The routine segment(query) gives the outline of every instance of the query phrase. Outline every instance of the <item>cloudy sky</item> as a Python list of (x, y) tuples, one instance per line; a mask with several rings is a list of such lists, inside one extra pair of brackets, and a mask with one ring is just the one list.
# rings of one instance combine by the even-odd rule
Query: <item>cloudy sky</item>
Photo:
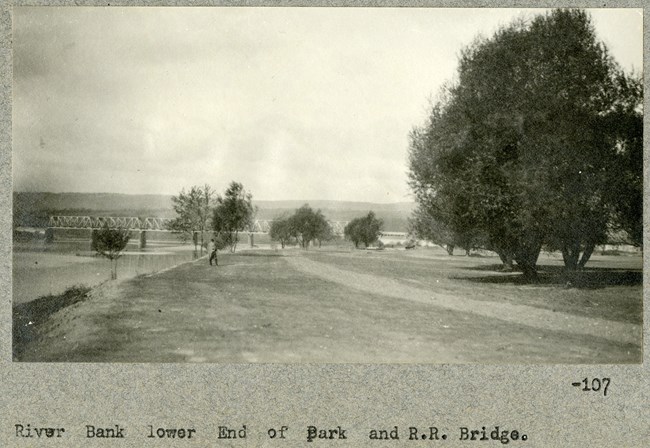
[[(541, 10), (501, 9), (155, 8), (18, 8), (14, 9), (14, 129), (13, 170), (15, 191), (154, 193), (175, 194), (182, 188), (207, 183), (222, 191), (231, 180), (241, 181), (257, 199), (335, 199), (378, 202), (411, 200), (406, 182), (408, 131), (425, 120), (429, 100), (454, 74), (459, 53), (479, 33), (489, 37), (497, 28), (518, 17), (531, 17)], [(642, 71), (642, 10), (591, 10), (597, 32), (624, 69)]]

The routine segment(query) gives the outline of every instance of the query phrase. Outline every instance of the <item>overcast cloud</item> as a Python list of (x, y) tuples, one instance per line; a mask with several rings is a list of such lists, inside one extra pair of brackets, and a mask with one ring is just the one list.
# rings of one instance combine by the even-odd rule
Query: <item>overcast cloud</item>
[[(208, 183), (222, 191), (231, 180), (241, 181), (258, 199), (333, 199), (382, 202), (410, 200), (406, 174), (408, 131), (425, 120), (429, 99), (454, 75), (459, 51), (480, 33), (486, 36), (518, 16), (531, 17), (540, 10), (492, 9), (166, 8), (15, 8), (14, 13), (14, 188), (18, 191), (151, 193), (173, 194), (192, 185)], [(640, 72), (642, 68), (642, 10), (593, 10), (596, 30), (623, 68)]]

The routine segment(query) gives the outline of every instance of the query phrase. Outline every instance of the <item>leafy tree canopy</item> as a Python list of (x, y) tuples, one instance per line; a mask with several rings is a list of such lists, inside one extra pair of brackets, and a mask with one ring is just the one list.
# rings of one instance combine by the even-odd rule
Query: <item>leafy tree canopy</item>
[(493, 250), (514, 258), (527, 275), (534, 277), (536, 260), (543, 245), (562, 251), (568, 270), (585, 264), (595, 245), (604, 242), (609, 226), (624, 227), (639, 244), (641, 222), (642, 144), (641, 80), (621, 70), (598, 39), (587, 13), (580, 10), (556, 10), (527, 22), (519, 21), (503, 28), (489, 39), (478, 39), (461, 53), (456, 83), (445, 86), (425, 126), (412, 130), (409, 151), (410, 183), (422, 214), (431, 216), (458, 236), (476, 232), (486, 235)]
[(323, 240), (329, 238), (333, 233), (327, 220), (320, 210), (315, 211), (306, 203), (294, 213), (288, 220), (291, 235), (295, 237), (303, 248), (307, 249), (311, 241), (318, 239)]
[(173, 208), (177, 215), (177, 217), (171, 221), (168, 227), (171, 231), (179, 232), (184, 240), (192, 239), (195, 246), (200, 245), (202, 251), (205, 241), (205, 237), (204, 233), (209, 229), (212, 210), (215, 204), (215, 192), (207, 183), (204, 187), (196, 186), (192, 186), (189, 191), (182, 190), (178, 195), (172, 197)]
[(269, 234), (270, 238), (275, 241), (279, 241), (283, 249), (286, 245), (290, 243), (294, 236), (289, 217), (285, 216), (281, 216), (275, 218), (272, 222), (270, 227)]
[(236, 247), (238, 240), (238, 233), (252, 226), (256, 210), (252, 203), (252, 194), (244, 189), (243, 184), (232, 181), (223, 196), (218, 196), (216, 200), (216, 206), (213, 211), (212, 222), (213, 230), (218, 234), (220, 239), (226, 242), (230, 247), (232, 252), (236, 251)]
[(359, 243), (364, 243), (366, 248), (377, 241), (381, 235), (381, 231), (383, 227), (383, 221), (375, 216), (375, 212), (371, 211), (365, 216), (363, 217), (356, 218), (349, 222), (344, 229), (344, 236), (349, 239), (358, 247)]
[(130, 233), (128, 229), (112, 228), (106, 225), (99, 229), (93, 229), (92, 236), (92, 249), (107, 259), (111, 262), (111, 279), (117, 279), (117, 259), (120, 258), (130, 239)]

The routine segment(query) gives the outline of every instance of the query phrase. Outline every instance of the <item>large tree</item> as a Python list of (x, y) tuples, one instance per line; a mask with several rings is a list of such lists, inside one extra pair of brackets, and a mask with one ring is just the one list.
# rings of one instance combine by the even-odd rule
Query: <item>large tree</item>
[(212, 225), (218, 240), (222, 241), (230, 246), (231, 252), (235, 252), (237, 244), (239, 240), (239, 233), (252, 226), (256, 210), (252, 203), (252, 194), (244, 189), (243, 184), (232, 181), (223, 196), (218, 196), (216, 200), (217, 204), (213, 211)]
[(486, 234), (491, 247), (503, 257), (514, 259), (528, 277), (535, 278), (537, 258), (543, 245), (562, 251), (566, 268), (571, 270), (584, 265), (596, 245), (605, 241), (608, 226), (615, 221), (632, 230), (640, 224), (638, 196), (619, 197), (621, 192), (630, 189), (640, 194), (641, 165), (639, 161), (641, 107), (640, 81), (622, 72), (598, 40), (588, 14), (579, 10), (554, 10), (529, 22), (519, 21), (503, 28), (490, 39), (478, 39), (461, 53), (456, 82), (445, 87), (425, 126), (412, 131), (410, 149), (410, 182), (421, 210), (439, 220), (457, 234), (475, 231)]
[(207, 184), (203, 187), (197, 186), (192, 186), (189, 191), (182, 190), (178, 195), (172, 197), (173, 208), (177, 215), (169, 224), (168, 227), (172, 231), (180, 233), (182, 239), (186, 241), (191, 238), (195, 246), (200, 246), (201, 254), (205, 243), (205, 234), (209, 229), (212, 210), (215, 204), (216, 195), (214, 190)]

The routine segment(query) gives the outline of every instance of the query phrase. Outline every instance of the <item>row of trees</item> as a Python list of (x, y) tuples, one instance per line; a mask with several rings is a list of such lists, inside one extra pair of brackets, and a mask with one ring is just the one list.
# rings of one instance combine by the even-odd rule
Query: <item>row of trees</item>
[[(217, 248), (229, 247), (234, 253), (238, 239), (238, 234), (251, 226), (255, 211), (252, 202), (252, 195), (245, 190), (241, 184), (233, 182), (222, 196), (218, 195), (207, 185), (203, 187), (193, 187), (187, 192), (183, 191), (177, 196), (173, 197), (174, 208), (178, 215), (168, 226), (187, 241), (192, 237), (195, 245), (200, 245), (202, 251), (207, 231), (213, 231)], [(313, 241), (321, 243), (335, 238), (334, 231), (320, 209), (315, 211), (306, 203), (290, 216), (278, 217), (272, 222), (269, 232), (271, 238), (281, 243), (282, 248), (295, 242), (306, 250)], [(94, 229), (92, 233), (92, 249), (109, 260), (111, 264), (111, 279), (117, 278), (117, 262), (130, 239), (129, 229), (110, 228), (106, 226), (101, 229)], [(354, 219), (347, 224), (344, 230), (345, 237), (350, 240), (358, 247), (362, 241), (366, 247), (376, 242), (381, 234), (383, 223), (371, 210), (366, 216)]]
[[(186, 241), (193, 237), (195, 246), (204, 247), (208, 232), (213, 232), (218, 248), (229, 247), (234, 253), (239, 237), (239, 233), (252, 226), (256, 211), (252, 203), (252, 196), (240, 183), (232, 182), (223, 195), (218, 195), (209, 185), (191, 187), (189, 191), (182, 190), (177, 196), (172, 197), (173, 207), (177, 216), (169, 225), (169, 229), (178, 232)], [(306, 203), (289, 216), (282, 216), (273, 220), (269, 232), (270, 237), (281, 244), (282, 248), (295, 242), (306, 249), (315, 241), (320, 245), (335, 238), (334, 231), (321, 210), (314, 210)], [(362, 242), (367, 246), (377, 241), (384, 223), (371, 211), (367, 216), (354, 219), (346, 227), (343, 234), (354, 243), (356, 248)]]
[(256, 210), (252, 203), (252, 194), (244, 189), (243, 184), (233, 181), (222, 195), (217, 194), (207, 183), (204, 187), (194, 186), (187, 192), (183, 189), (177, 196), (172, 197), (173, 208), (177, 216), (169, 225), (170, 230), (178, 232), (184, 240), (193, 239), (195, 246), (199, 246), (202, 254), (209, 233), (214, 235), (217, 247), (221, 249), (227, 247), (234, 253), (239, 239), (239, 233), (252, 225), (255, 216)]
[(642, 78), (623, 71), (610, 56), (606, 48), (597, 38), (588, 13), (580, 10), (555, 10), (528, 22), (519, 21), (503, 28), (489, 39), (479, 38), (461, 53), (456, 81), (444, 87), (424, 126), (415, 128), (410, 135), (409, 162), (410, 185), (414, 191), (418, 207), (411, 221), (411, 228), (419, 237), (466, 248), (480, 246), (496, 251), (507, 265), (515, 261), (529, 278), (536, 278), (536, 263), (542, 247), (562, 252), (566, 269), (570, 271), (584, 266), (597, 244), (605, 243), (609, 232), (624, 230), (634, 245), (642, 245), (643, 175), (642, 171), (643, 145)]
[[(323, 241), (329, 241), (335, 238), (334, 231), (320, 210), (315, 211), (306, 203), (290, 216), (282, 216), (273, 220), (269, 232), (270, 237), (274, 240), (279, 242), (283, 248), (290, 244), (297, 243), (303, 248), (307, 249), (312, 241), (318, 241), (319, 247)], [(383, 225), (383, 221), (375, 216), (374, 212), (370, 211), (366, 216), (354, 219), (348, 223), (344, 229), (344, 236), (355, 244), (357, 248), (361, 242), (367, 247), (378, 241)]]

